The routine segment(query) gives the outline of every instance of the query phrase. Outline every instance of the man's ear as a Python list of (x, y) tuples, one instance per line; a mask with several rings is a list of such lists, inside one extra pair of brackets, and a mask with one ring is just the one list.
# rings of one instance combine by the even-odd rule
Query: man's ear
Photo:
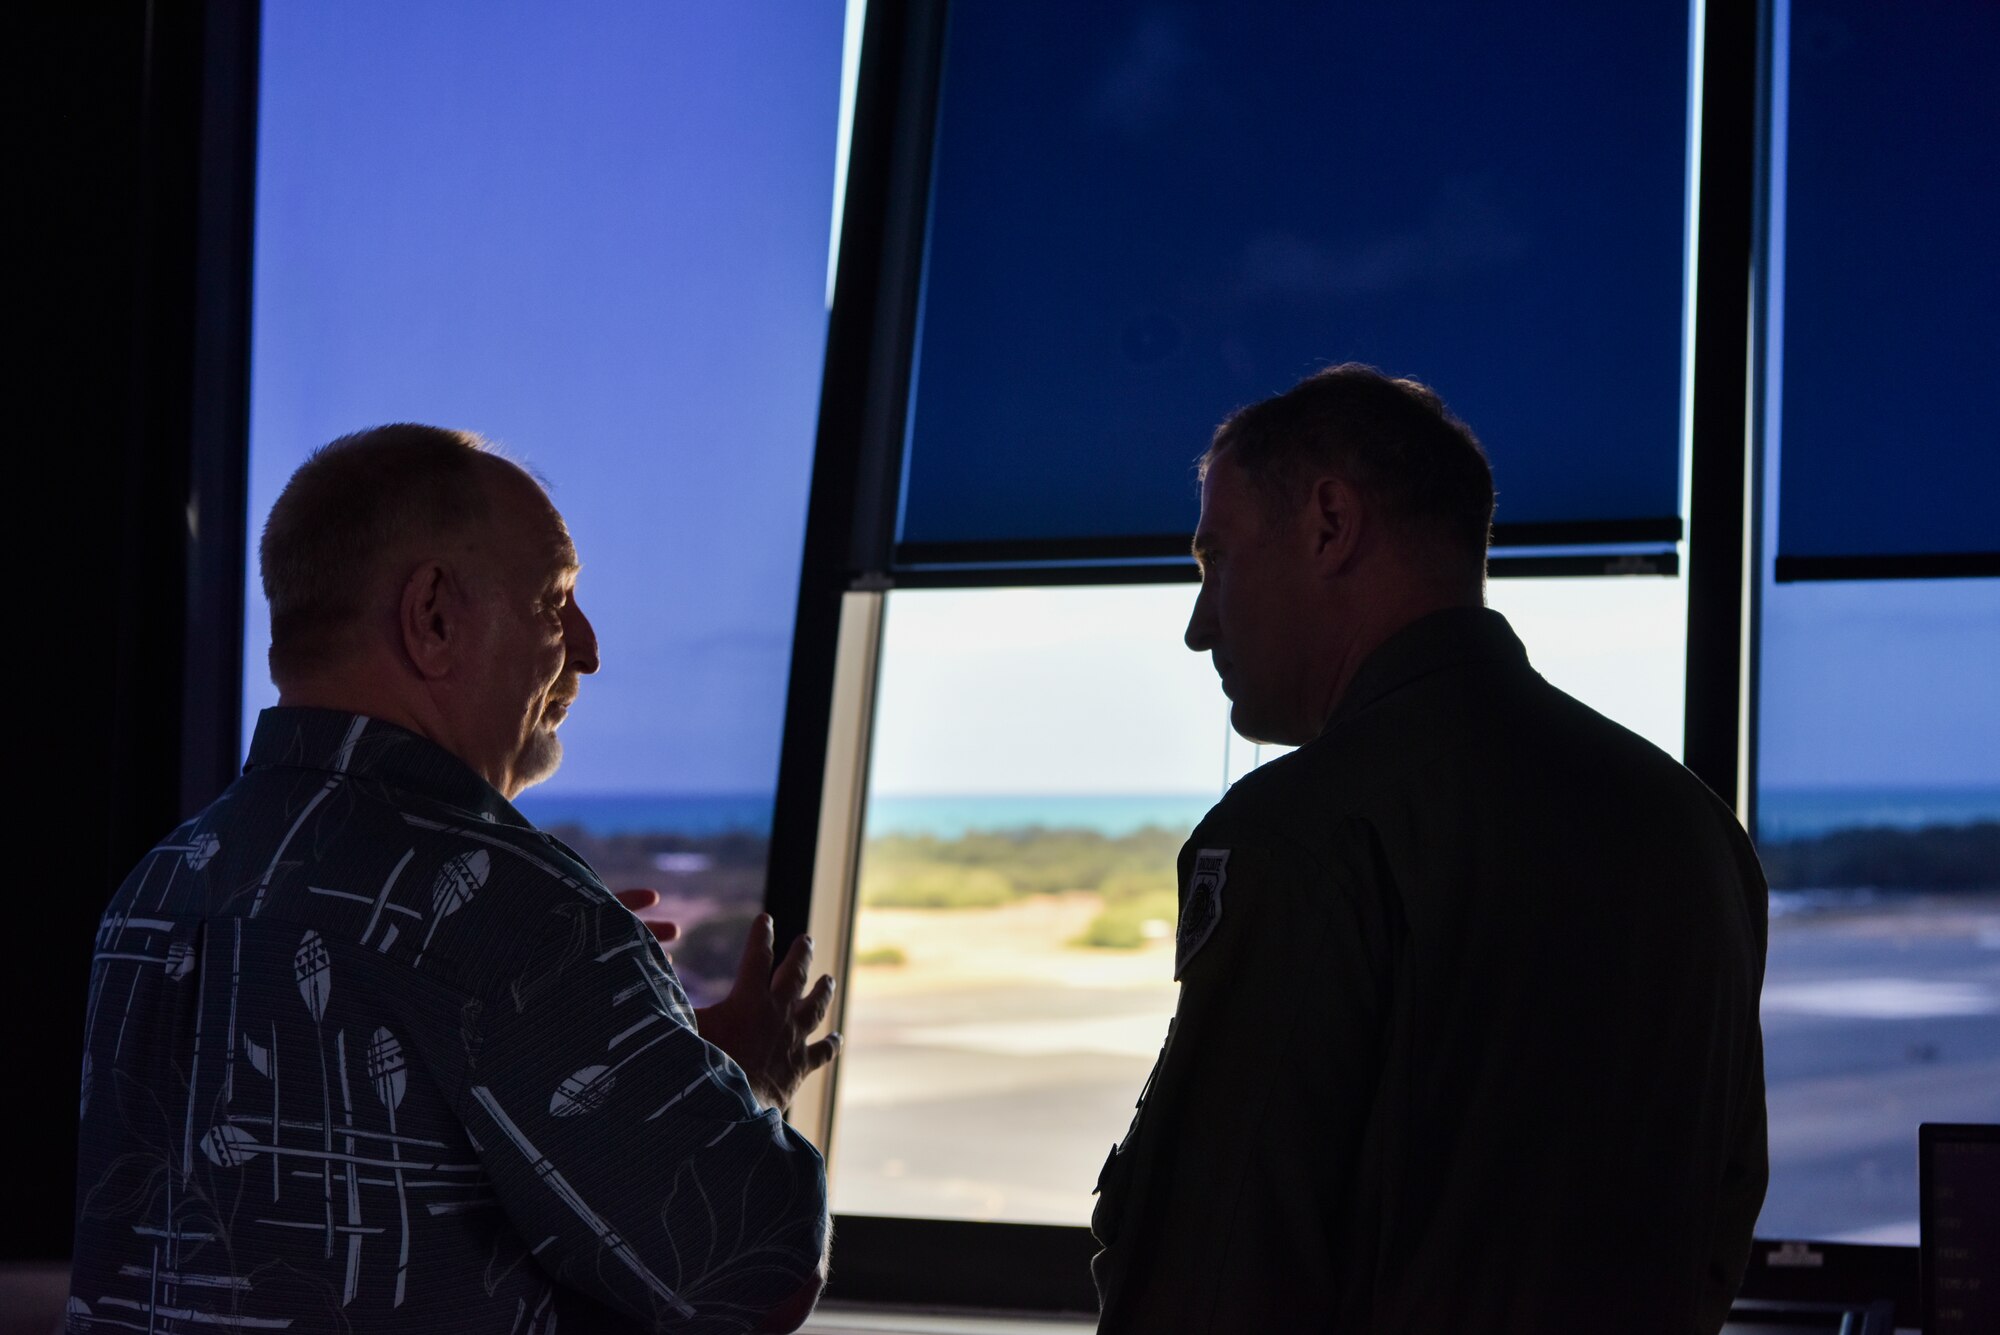
[(1312, 558), (1316, 567), (1329, 574), (1343, 573), (1349, 568), (1359, 551), (1367, 525), (1366, 507), (1359, 491), (1346, 479), (1332, 474), (1321, 477), (1312, 485), (1307, 513), (1312, 535)]
[(446, 564), (433, 560), (422, 563), (410, 572), (403, 586), (397, 622), (406, 656), (419, 675), (428, 681), (449, 675), (460, 650), (465, 624), (464, 591)]

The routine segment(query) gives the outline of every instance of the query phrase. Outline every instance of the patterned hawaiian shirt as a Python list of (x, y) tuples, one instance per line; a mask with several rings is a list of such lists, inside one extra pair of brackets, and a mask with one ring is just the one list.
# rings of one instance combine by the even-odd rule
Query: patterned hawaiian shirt
[(739, 1067), (699, 1036), (688, 1000), (657, 942), (572, 850), (534, 827), (457, 758), (409, 732), (362, 716), (283, 707), (262, 714), (243, 778), (140, 861), (103, 915), (95, 948), (82, 1079), (78, 1217), (69, 1331), (380, 1330), (548, 1335), (558, 1329), (742, 1332), (802, 1287), (826, 1244), (825, 1176), (819, 1153), (753, 1096)]

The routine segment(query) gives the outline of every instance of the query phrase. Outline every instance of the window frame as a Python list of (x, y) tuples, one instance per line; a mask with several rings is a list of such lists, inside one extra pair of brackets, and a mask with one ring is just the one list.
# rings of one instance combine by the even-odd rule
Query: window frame
[[(1788, 240), (1784, 233), (1789, 204), (1791, 21), (1793, 0), (1759, 0), (1768, 34), (1759, 68), (1768, 85), (1759, 136), (1766, 158), (1759, 178), (1760, 204), (1767, 209), (1773, 199), (1784, 201), (1763, 226), (1759, 249), (1762, 266), (1757, 296), (1761, 313), (1785, 290)], [(1782, 537), (1759, 557), (1770, 561), (1770, 583), (2000, 578), (2000, 548), (1912, 553), (1863, 552), (1837, 555), (1786, 555), (1781, 548)], [(1784, 313), (1779, 311), (1776, 319), (1758, 320), (1764, 335), (1758, 346), (1756, 415), (1759, 426), (1758, 455), (1767, 478), (1756, 512), (1764, 525), (1773, 525), (1782, 503), (1782, 408)]]
[[(844, 961), (857, 881), (884, 596), (892, 589), (1191, 582), (1199, 578), (1180, 536), (1056, 543), (899, 544), (894, 535), (916, 340), (948, 0), (871, 0), (867, 9), (800, 595), (766, 902), (782, 932), (811, 927)], [(1747, 5), (1691, 0), (1689, 277), (1686, 341), (1685, 532), (1542, 531), (1550, 526), (1496, 527), (1492, 577), (1677, 575), (1688, 580), (1684, 762), (1754, 829), (1757, 654), (1762, 529), (1767, 232), (1773, 0)], [(1086, 1260), (1095, 1247), (1086, 1228), (875, 1216), (837, 1216), (843, 1258), (827, 1296), (873, 1303), (1095, 1312)], [(1819, 1301), (1894, 1297), (1901, 1312), (1914, 1312), (1915, 1248), (1812, 1244), (1819, 1263), (1808, 1276), (1786, 1265), (1778, 1242), (1759, 1238), (1741, 1297)], [(836, 1073), (805, 1090), (793, 1120), (830, 1145)], [(1643, 544), (1651, 550), (1604, 550), (1612, 544)]]
[[(916, 340), (948, 0), (871, 0), (867, 7), (829, 332), (766, 896), (780, 932), (803, 930), (810, 916), (844, 596), (904, 589), (1195, 581), (1183, 534), (1083, 543), (899, 544), (894, 537)], [(1686, 532), (1588, 525), (1499, 526), (1492, 576), (1676, 574), (1689, 580), (1685, 756), (1689, 767), (1751, 823), (1754, 677), (1751, 660), (1759, 472), (1748, 402), (1756, 324), (1752, 301), (1763, 116), (1758, 54), (1765, 7), (1729, 6), (1711, 18), (1705, 0), (1693, 0), (1693, 192), (1688, 359)]]
[[(139, 216), (138, 311), (130, 434), (140, 443), (147, 474), (126, 481), (143, 489), (144, 536), (156, 552), (180, 557), (143, 572), (144, 589), (126, 592), (160, 607), (139, 633), (163, 651), (166, 679), (146, 695), (159, 714), (126, 718), (122, 730), (147, 756), (177, 755), (148, 791), (144, 805), (154, 812), (170, 805), (179, 821), (201, 810), (235, 779), (240, 767), (244, 574), (249, 560), (247, 526), (251, 314), (262, 7), (258, 0), (206, 0), (191, 13), (147, 26), (143, 55), (142, 176), (134, 193)], [(164, 528), (169, 508), (180, 534), (171, 543)]]
[[(884, 593), (893, 588), (1188, 581), (1196, 576), (1173, 535), (1108, 551), (974, 552), (897, 548), (894, 533), (920, 291), (947, 0), (867, 0), (767, 870), (766, 903), (781, 936), (812, 929), (837, 971), (844, 966), (855, 886)], [(1538, 550), (1493, 553), (1493, 576), (1677, 574), (1688, 580), (1685, 763), (1754, 827), (1758, 603), (1762, 541), (1768, 219), (1774, 13), (1783, 0), (1738, 5), (1691, 0), (1692, 37), (1685, 534), (1498, 532), (1502, 544)], [(233, 776), (238, 752), (247, 449), (250, 258), (256, 125), (258, 5), (252, 0), (208, 0), (198, 54), (179, 62), (205, 71), (195, 126), (172, 108), (148, 107), (147, 131), (194, 137), (200, 184), (153, 181), (147, 197), (183, 209), (182, 188), (199, 198), (200, 234), (145, 266), (150, 291), (162, 294), (146, 328), (194, 329), (173, 366), (146, 366), (139, 423), (187, 465), (189, 528), (181, 627), (179, 806), (198, 809)], [(846, 1216), (837, 1221), (843, 1255), (828, 1296), (873, 1302), (1094, 1312), (1087, 1229)], [(1822, 1260), (1807, 1271), (1769, 1262), (1779, 1245), (1760, 1238), (1743, 1297), (1816, 1299), (1894, 1296), (1906, 1318), (1914, 1315), (1916, 1248), (1810, 1244)], [(834, 1098), (831, 1076), (808, 1087), (793, 1117), (825, 1145)], [(1651, 551), (1555, 550), (1574, 543), (1652, 542)]]

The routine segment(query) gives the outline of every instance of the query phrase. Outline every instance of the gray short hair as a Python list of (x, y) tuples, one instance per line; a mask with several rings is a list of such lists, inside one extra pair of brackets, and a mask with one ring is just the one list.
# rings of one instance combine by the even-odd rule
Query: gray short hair
[(270, 669), (274, 680), (297, 676), (337, 660), (347, 648), (349, 634), (367, 610), (366, 601), (384, 561), (418, 541), (448, 536), (484, 521), (490, 512), (485, 480), (493, 464), (510, 466), (474, 433), (400, 422), (342, 436), (314, 451), (290, 478), (266, 521), (260, 545), (261, 580), (271, 613)]

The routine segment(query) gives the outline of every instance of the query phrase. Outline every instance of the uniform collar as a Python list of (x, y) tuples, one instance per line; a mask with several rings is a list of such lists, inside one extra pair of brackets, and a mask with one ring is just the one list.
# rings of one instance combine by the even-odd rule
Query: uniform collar
[(1478, 662), (1500, 662), (1527, 668), (1528, 660), (1523, 646), (1502, 614), (1483, 608), (1452, 608), (1424, 616), (1391, 636), (1362, 663), (1321, 735), (1398, 690), (1437, 671)]
[(315, 708), (273, 707), (260, 712), (244, 771), (268, 768), (315, 770), (363, 777), (465, 810), (486, 821), (534, 828), (508, 801), (460, 759), (434, 743), (403, 728), (360, 714)]

